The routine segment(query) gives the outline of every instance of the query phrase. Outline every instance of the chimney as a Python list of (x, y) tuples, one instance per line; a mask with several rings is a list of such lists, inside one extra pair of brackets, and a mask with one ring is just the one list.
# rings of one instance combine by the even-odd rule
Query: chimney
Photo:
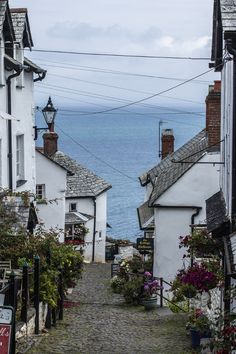
[(43, 135), (44, 145), (44, 154), (50, 157), (50, 156), (54, 155), (57, 151), (58, 150), (57, 145), (58, 137), (57, 133), (53, 132), (48, 132)]
[(221, 114), (221, 81), (219, 80), (214, 82), (214, 85), (210, 85), (209, 88), (209, 92), (205, 102), (206, 102), (206, 130), (208, 137), (208, 145), (210, 146), (214, 145), (213, 148), (218, 147), (219, 149), (220, 144), (216, 144), (220, 142), (220, 136)]
[(173, 129), (163, 129), (162, 132), (162, 143), (161, 156), (163, 160), (167, 155), (168, 155), (174, 152), (174, 140)]

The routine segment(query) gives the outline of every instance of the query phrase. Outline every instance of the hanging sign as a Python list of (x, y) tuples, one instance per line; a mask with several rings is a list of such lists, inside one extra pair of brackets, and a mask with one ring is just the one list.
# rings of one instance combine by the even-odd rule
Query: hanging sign
[(10, 354), (10, 350), (12, 338), (11, 339), (12, 333), (13, 313), (13, 308), (9, 307), (0, 306), (0, 353), (3, 354)]
[(137, 238), (137, 247), (138, 251), (142, 254), (145, 254), (152, 253), (154, 248), (154, 242), (153, 244), (154, 239), (152, 238)]

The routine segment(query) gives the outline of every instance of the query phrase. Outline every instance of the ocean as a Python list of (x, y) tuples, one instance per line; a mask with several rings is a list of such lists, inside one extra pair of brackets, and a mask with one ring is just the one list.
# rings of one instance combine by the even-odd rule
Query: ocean
[[(195, 115), (190, 113), (182, 115), (178, 114), (152, 115), (145, 115), (142, 111), (126, 113), (117, 113), (116, 111), (101, 115), (79, 115), (68, 111), (73, 109), (70, 107), (65, 109), (64, 115), (59, 111), (56, 118), (56, 125), (55, 130), (59, 136), (59, 148), (83, 165), (102, 177), (113, 186), (108, 192), (108, 223), (112, 226), (108, 231), (108, 237), (128, 239), (133, 241), (142, 234), (138, 226), (137, 208), (143, 203), (145, 191), (140, 185), (138, 177), (144, 172), (156, 165), (159, 161), (159, 119), (165, 120), (161, 128), (173, 128), (175, 139), (175, 150), (179, 147), (202, 129), (205, 121), (204, 114)], [(192, 106), (192, 112), (200, 109)]]

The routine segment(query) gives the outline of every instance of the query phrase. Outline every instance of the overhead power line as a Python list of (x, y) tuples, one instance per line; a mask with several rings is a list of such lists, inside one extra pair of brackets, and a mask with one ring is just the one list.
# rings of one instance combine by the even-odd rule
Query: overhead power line
[[(110, 101), (125, 102), (131, 102), (133, 101), (127, 99), (114, 97), (115, 96), (110, 96), (96, 93), (88, 91), (80, 90), (75, 89), (62, 86), (54, 85), (48, 85), (44, 83), (42, 84), (37, 84), (38, 87), (45, 88), (52, 88), (52, 89), (57, 91), (75, 94), (81, 96), (92, 97), (96, 99), (101, 99)], [(173, 108), (162, 106), (157, 106), (157, 105), (141, 103), (141, 105), (148, 108), (155, 109), (160, 108), (170, 110), (181, 113), (185, 114), (189, 114), (202, 115), (202, 112), (193, 112), (184, 110), (176, 109), (178, 108)], [(86, 113), (90, 113), (88, 112), (76, 112), (81, 114)]]
[[(158, 121), (161, 119), (162, 113), (144, 113), (127, 110), (123, 110), (126, 112), (130, 114), (142, 116), (149, 117), (152, 119), (156, 119)], [(104, 107), (104, 105), (94, 103), (86, 101), (83, 100), (83, 101), (71, 97), (67, 97), (62, 95), (59, 95), (54, 93), (54, 96), (58, 97), (72, 100), (77, 102), (88, 103), (93, 105), (98, 106)], [(187, 122), (183, 122), (178, 120), (168, 119), (165, 118), (165, 121), (168, 122), (173, 122), (177, 124), (181, 124), (190, 126), (199, 127), (201, 128), (202, 126), (198, 124), (194, 124)], [(79, 114), (62, 113), (59, 112), (64, 112), (64, 110), (60, 109), (59, 108), (58, 114), (61, 114), (62, 116), (75, 117)], [(36, 92), (40, 93), (45, 95), (45, 92), (40, 90), (36, 89)], [(121, 112), (117, 112), (114, 114), (123, 115), (123, 113)], [(50, 95), (51, 93), (52, 92), (48, 92), (47, 95)], [(190, 115), (193, 112), (189, 112)], [(39, 107), (39, 108), (43, 109), (40, 107)]]
[(178, 56), (164, 56), (150, 55), (132, 54), (112, 53), (104, 53), (90, 52), (74, 51), (56, 50), (42, 49), (38, 49), (32, 48), (31, 51), (36, 52), (45, 53), (64, 54), (75, 55), (94, 56), (113, 57), (132, 58), (153, 59), (161, 59), (182, 60), (201, 60), (208, 61), (211, 59), (208, 57), (198, 57)]
[(171, 91), (190, 82), (195, 79), (204, 75), (216, 69), (214, 68), (213, 68), (206, 71), (187, 80), (183, 82), (169, 88), (161, 91), (157, 93), (142, 99), (131, 102), (121, 106), (111, 108), (106, 110), (94, 112), (86, 113), (81, 114), (84, 115), (89, 115), (102, 114), (107, 112), (111, 112), (116, 110), (121, 109), (137, 104), (144, 102), (158, 96)]
[(80, 143), (67, 133), (63, 130), (57, 125), (55, 126), (66, 136), (77, 145), (92, 156), (97, 160), (101, 162), (113, 170), (117, 172), (130, 180), (137, 182), (138, 182), (137, 179), (134, 178), (130, 176), (113, 166), (109, 163), (96, 155), (92, 152), (86, 147)]
[[(185, 78), (167, 77), (158, 75), (144, 74), (130, 72), (117, 70), (108, 69), (95, 67), (81, 65), (77, 65), (64, 63), (61, 63), (66, 65), (55, 65), (55, 63), (57, 64), (61, 64), (58, 62), (53, 62), (46, 60), (42, 61), (37, 59), (34, 60), (37, 60), (43, 65), (55, 68), (60, 68), (77, 70), (82, 71), (96, 72), (108, 74), (122, 75), (129, 76), (141, 77), (157, 79), (169, 80), (178, 81), (183, 81), (187, 80)], [(209, 81), (203, 80), (193, 80), (196, 82), (202, 84), (210, 83)], [(44, 61), (51, 63), (53, 64), (50, 64), (44, 63)], [(56, 74), (52, 74), (50, 75), (54, 75)]]

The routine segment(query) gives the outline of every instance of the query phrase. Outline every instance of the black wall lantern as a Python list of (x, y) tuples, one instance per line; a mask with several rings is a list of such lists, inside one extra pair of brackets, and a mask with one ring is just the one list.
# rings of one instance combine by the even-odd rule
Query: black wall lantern
[(35, 131), (35, 135), (34, 140), (37, 140), (38, 136), (38, 131), (50, 130), (48, 131), (50, 132), (54, 132), (54, 122), (57, 111), (53, 105), (50, 95), (48, 101), (47, 105), (42, 109), (43, 116), (48, 126), (47, 128), (39, 128), (36, 126), (34, 126)]

